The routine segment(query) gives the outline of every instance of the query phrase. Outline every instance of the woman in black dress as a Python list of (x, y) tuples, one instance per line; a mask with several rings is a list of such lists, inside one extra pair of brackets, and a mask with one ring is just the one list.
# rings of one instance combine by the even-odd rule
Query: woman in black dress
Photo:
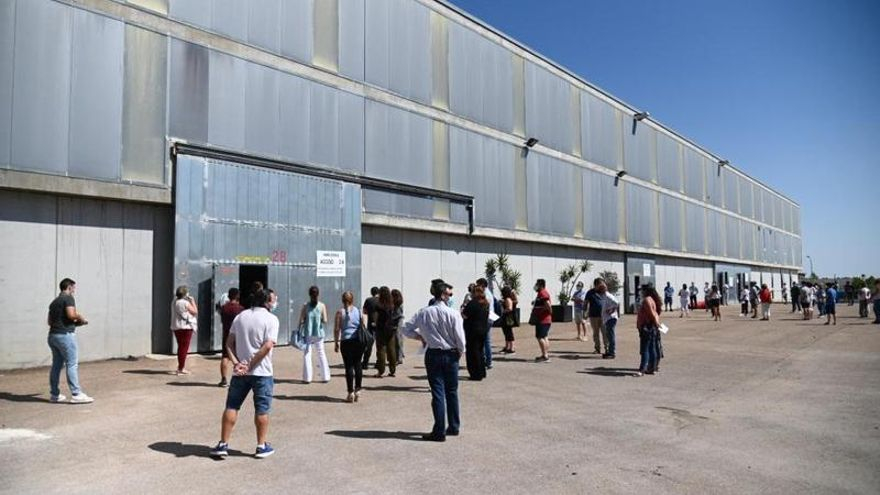
[(473, 297), (462, 310), (462, 315), (464, 319), (464, 327), (466, 342), (466, 365), (471, 380), (481, 380), (486, 377), (486, 366), (484, 348), (485, 337), (489, 330), (489, 304), (482, 287), (478, 286), (474, 289)]

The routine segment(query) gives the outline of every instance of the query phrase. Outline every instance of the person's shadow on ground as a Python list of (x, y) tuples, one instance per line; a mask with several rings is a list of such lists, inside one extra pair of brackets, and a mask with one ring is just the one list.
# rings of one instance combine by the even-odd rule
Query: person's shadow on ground
[(618, 368), (596, 367), (597, 368), (588, 369), (581, 371), (577, 371), (577, 373), (584, 374), (594, 375), (598, 376), (617, 377), (633, 376), (639, 369), (623, 368)]
[(291, 400), (298, 401), (315, 402), (338, 403), (343, 403), (347, 402), (343, 399), (338, 397), (322, 396), (320, 395), (304, 396), (278, 395), (274, 395), (274, 399), (281, 400)]
[(388, 439), (422, 441), (422, 433), (416, 432), (392, 431), (364, 430), (335, 430), (325, 432), (325, 434), (347, 438), (362, 439), (378, 439), (383, 440)]
[[(202, 457), (214, 460), (220, 460), (210, 456), (211, 447), (206, 445), (186, 444), (179, 442), (157, 442), (147, 446), (152, 450), (159, 452), (173, 455), (178, 458), (189, 457)], [(229, 456), (250, 456), (238, 450), (229, 449)]]
[(16, 394), (5, 392), (0, 392), (0, 400), (3, 400), (13, 402), (34, 402), (43, 403), (50, 402), (50, 400), (46, 398), (41, 397), (41, 394), (37, 393), (31, 394)]

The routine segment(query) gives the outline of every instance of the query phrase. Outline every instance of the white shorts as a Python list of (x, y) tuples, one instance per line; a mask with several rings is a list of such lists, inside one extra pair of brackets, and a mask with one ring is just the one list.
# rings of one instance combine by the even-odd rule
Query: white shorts
[(574, 311), (574, 321), (579, 324), (584, 322), (584, 310), (582, 309), (575, 308)]

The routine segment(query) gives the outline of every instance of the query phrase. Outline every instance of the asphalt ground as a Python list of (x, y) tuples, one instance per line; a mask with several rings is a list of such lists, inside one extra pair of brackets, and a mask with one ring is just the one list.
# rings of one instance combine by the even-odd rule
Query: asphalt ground
[(365, 378), (365, 393), (358, 404), (347, 404), (341, 359), (329, 346), (333, 376), (329, 384), (301, 384), (301, 352), (281, 347), (275, 353), (276, 384), (269, 436), (277, 454), (264, 460), (253, 459), (255, 440), (251, 401), (246, 402), (231, 442), (232, 456), (219, 462), (208, 457), (208, 450), (217, 442), (226, 389), (218, 388), (217, 356), (191, 356), (192, 376), (176, 377), (174, 360), (116, 360), (80, 364), (83, 389), (97, 400), (89, 405), (49, 404), (46, 368), (0, 372), (0, 493), (22, 493), (458, 493), (880, 493), (880, 326), (858, 318), (856, 307), (840, 306), (837, 326), (802, 320), (775, 304), (771, 322), (739, 319), (733, 306), (724, 308), (724, 321), (715, 324), (702, 310), (686, 321), (668, 314), (669, 333), (664, 338), (665, 357), (658, 376), (633, 377), (639, 359), (634, 316), (625, 316), (618, 326), (618, 358), (607, 361), (592, 353), (592, 344), (575, 340), (574, 324), (553, 324), (551, 363), (533, 363), (537, 348), (531, 328), (518, 328), (518, 353), (506, 358), (498, 353), (504, 337), (494, 330), (495, 365), (484, 382), (461, 381), (462, 434), (443, 443), (420, 442), (418, 435), (431, 429), (430, 400), (424, 368), (413, 341), (407, 343), (408, 357), (395, 378)]

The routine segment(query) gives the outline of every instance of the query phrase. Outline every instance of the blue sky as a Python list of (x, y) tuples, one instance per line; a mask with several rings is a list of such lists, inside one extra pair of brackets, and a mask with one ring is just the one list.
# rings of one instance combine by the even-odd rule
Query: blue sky
[(801, 205), (805, 257), (811, 255), (818, 275), (880, 274), (880, 62), (880, 1), (786, 0), (667, 0), (453, 0), (454, 4), (639, 109), (647, 109), (654, 118), (729, 161), (739, 169), (777, 189)]

